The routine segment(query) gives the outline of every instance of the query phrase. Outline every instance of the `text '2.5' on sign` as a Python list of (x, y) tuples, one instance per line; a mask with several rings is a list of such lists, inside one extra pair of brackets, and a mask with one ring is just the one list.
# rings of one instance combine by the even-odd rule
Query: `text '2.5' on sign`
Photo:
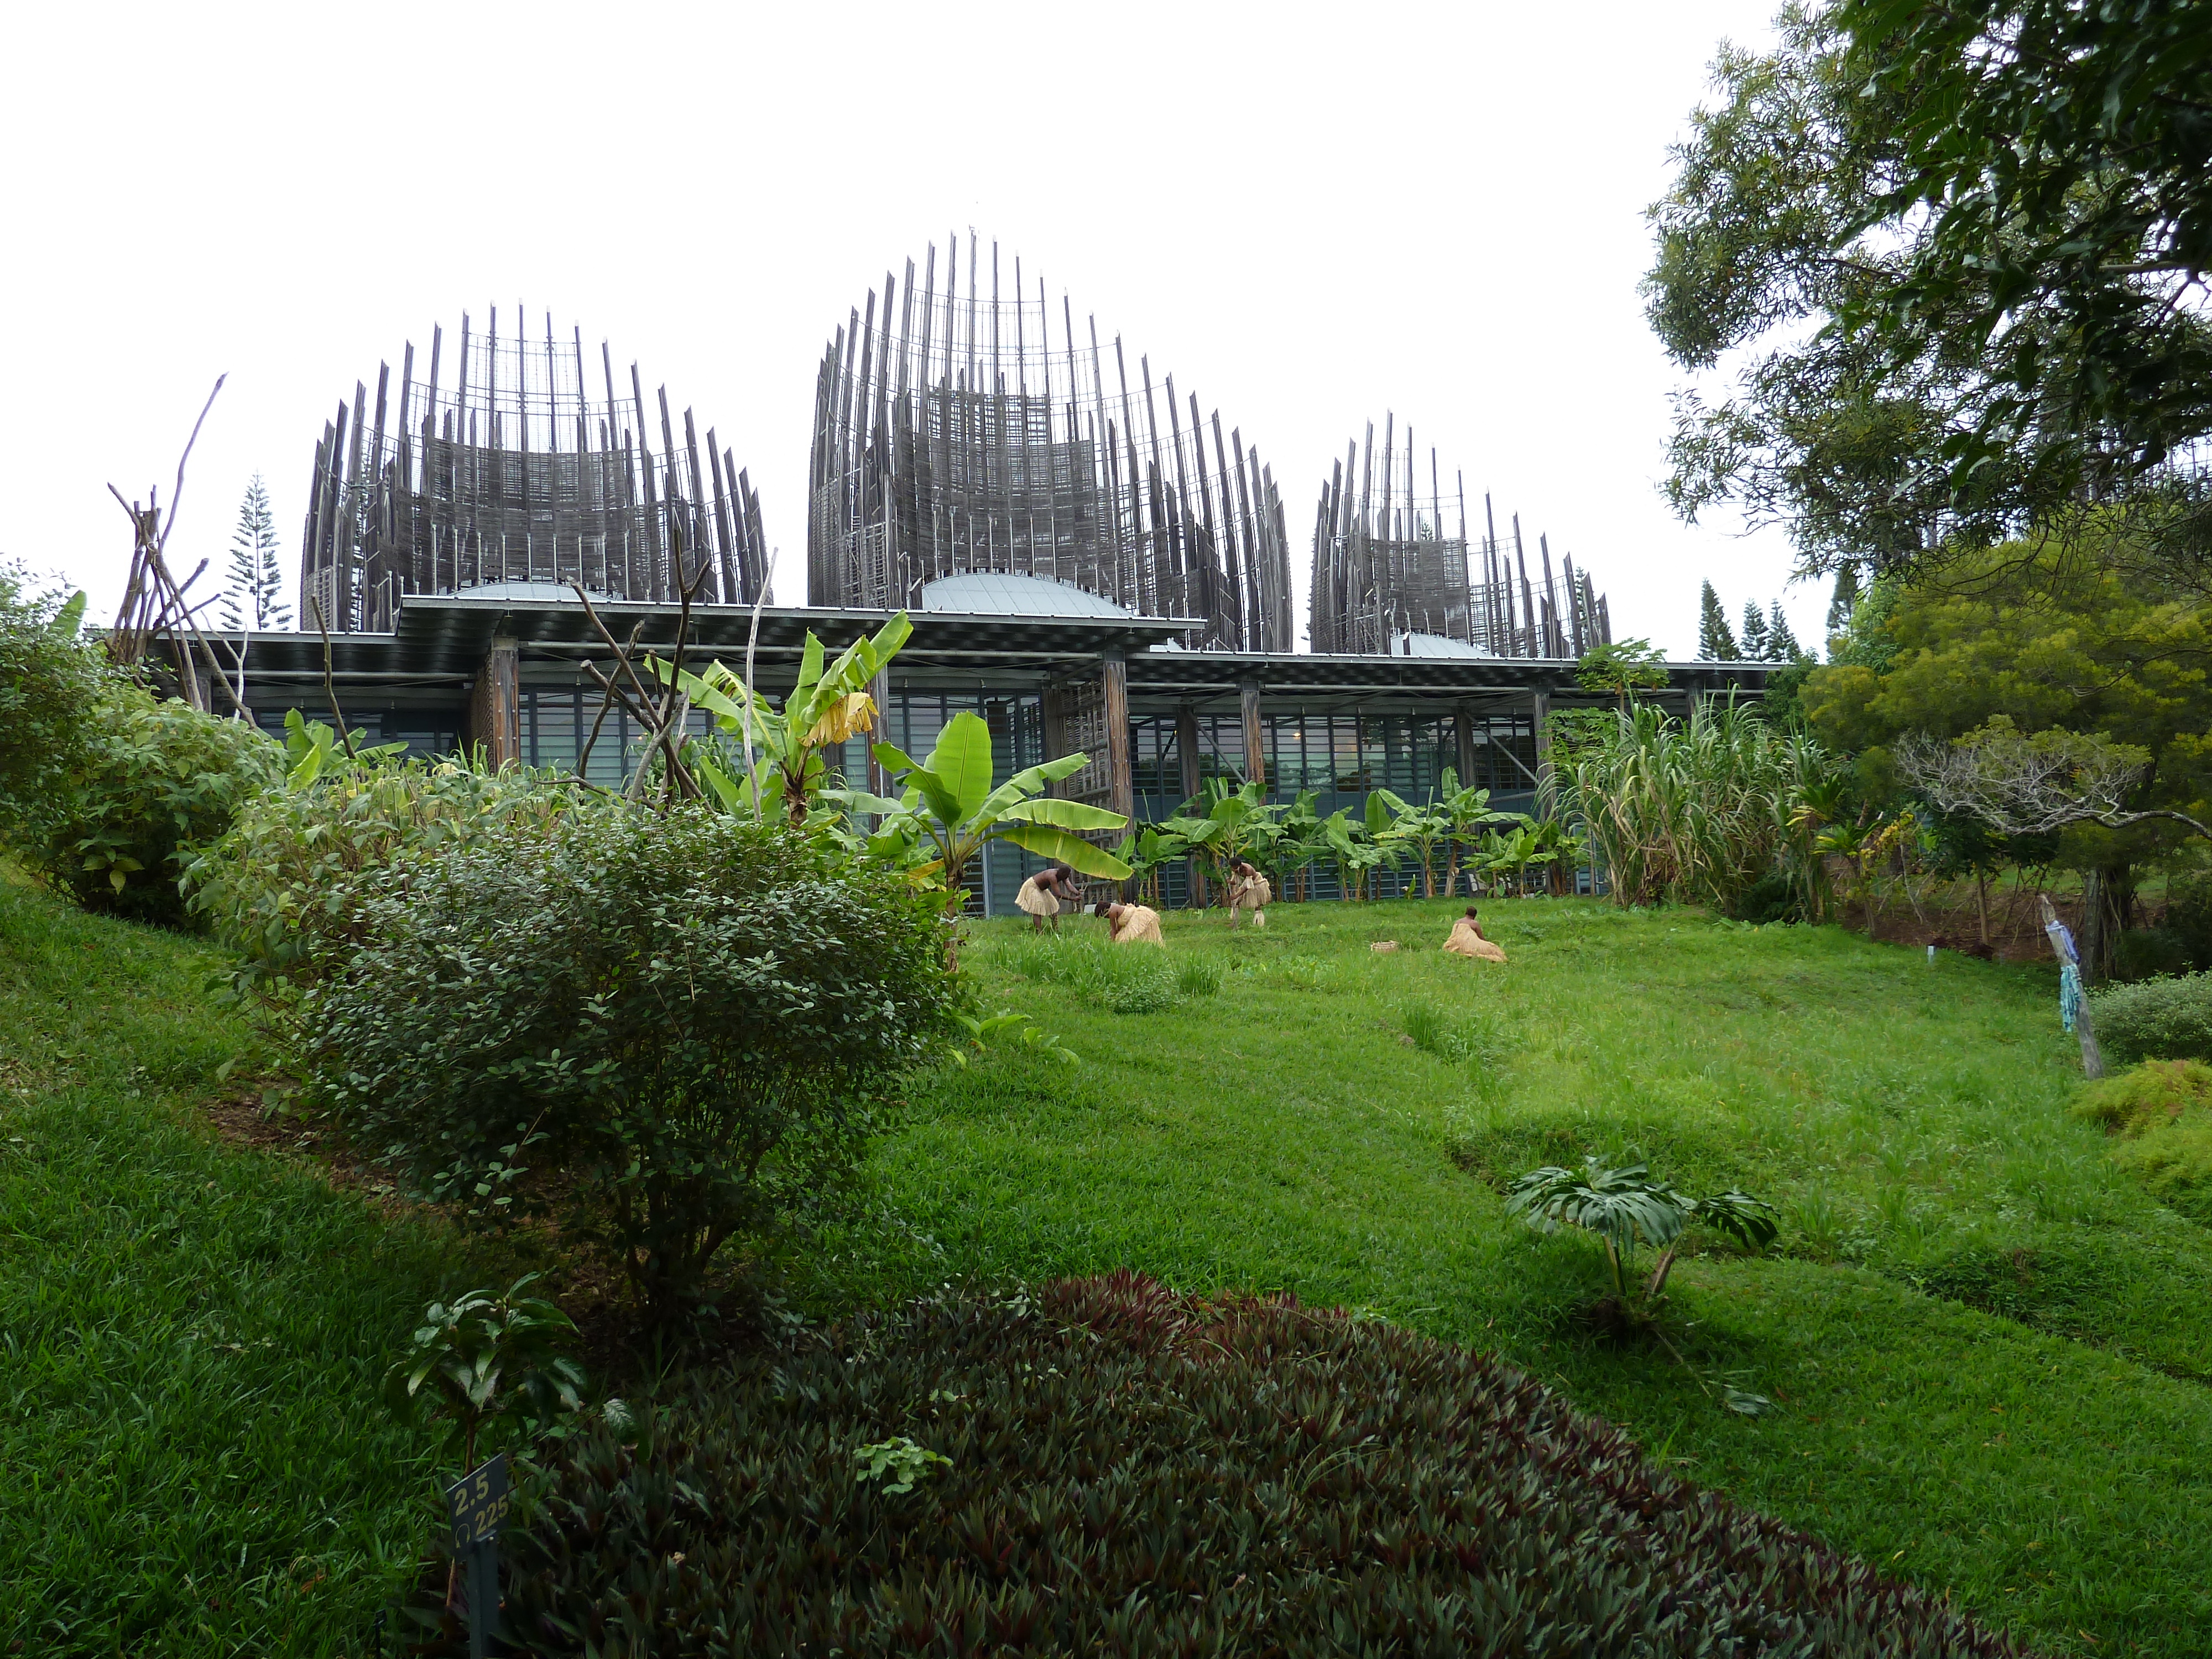
[(501, 1452), (483, 1463), (447, 1490), (455, 1548), (463, 1550), (495, 1539), (511, 1506), (507, 1457)]

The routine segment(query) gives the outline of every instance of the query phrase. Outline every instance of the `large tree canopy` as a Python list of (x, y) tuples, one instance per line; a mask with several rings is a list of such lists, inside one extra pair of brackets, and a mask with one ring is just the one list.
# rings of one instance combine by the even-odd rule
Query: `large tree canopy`
[[(2032, 550), (2011, 544), (1965, 560), (1943, 584), (1884, 579), (1861, 605), (1835, 663), (1813, 671), (1802, 690), (1802, 705), (1815, 732), (1840, 749), (1887, 748), (1911, 733), (1951, 739), (2008, 720), (2006, 730), (2109, 739), (2145, 764), (2130, 780), (2124, 810), (2172, 809), (2212, 819), (2212, 615), (2193, 592), (2047, 545)], [(2169, 820), (2113, 830), (2091, 826), (2069, 830), (2062, 861), (2081, 867), (2126, 865), (2174, 850), (2190, 832)]]
[(1669, 495), (1686, 517), (1721, 498), (1790, 527), (1809, 570), (1860, 562), (1892, 570), (2032, 531), (2075, 528), (2093, 503), (2106, 525), (2115, 501), (2135, 510), (2130, 535), (2117, 544), (2196, 576), (2212, 530), (2192, 447), (2212, 429), (2212, 348), (2205, 281), (2212, 237), (2212, 8), (2180, 0), (2045, 0), (2025, 5), (1839, 0), (1827, 9), (1784, 11), (1778, 49), (1765, 57), (1724, 47), (1715, 66), (1717, 106), (1695, 112), (1672, 191), (1652, 210), (1659, 250), (1645, 289), (1654, 328), (1684, 368), (1734, 369), (1734, 390), (1715, 403), (1687, 392), (1678, 402)]

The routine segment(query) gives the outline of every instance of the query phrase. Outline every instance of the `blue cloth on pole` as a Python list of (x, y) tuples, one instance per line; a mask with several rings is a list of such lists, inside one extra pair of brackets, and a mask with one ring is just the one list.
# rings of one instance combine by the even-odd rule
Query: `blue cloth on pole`
[(2064, 1030), (2070, 1034), (2075, 1031), (2077, 1015), (2082, 1003), (2083, 993), (2078, 967), (2071, 962), (2062, 965), (2060, 995), (2062, 1019)]

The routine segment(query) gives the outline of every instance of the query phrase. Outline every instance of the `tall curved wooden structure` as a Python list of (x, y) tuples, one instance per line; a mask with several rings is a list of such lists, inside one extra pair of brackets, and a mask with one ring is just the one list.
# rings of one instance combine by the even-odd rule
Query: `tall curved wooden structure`
[(1379, 459), (1370, 421), (1364, 447), (1356, 438), (1322, 490), (1314, 535), (1310, 635), (1314, 652), (1359, 654), (1475, 655), (1530, 659), (1575, 658), (1611, 638), (1608, 602), (1568, 556), (1555, 577), (1547, 538), (1538, 537), (1539, 581), (1532, 577), (1517, 515), (1511, 516), (1511, 546), (1500, 544), (1487, 495), (1481, 500), (1481, 534), (1471, 536), (1463, 476), (1455, 471), (1453, 491), (1444, 491), (1436, 451), (1420, 460), (1410, 426), (1401, 434), (1388, 414)]
[(557, 340), (549, 314), (540, 341), (517, 319), (505, 335), (495, 307), (480, 331), (465, 313), (455, 348), (434, 327), (425, 364), (408, 342), (398, 379), (381, 363), (373, 398), (362, 383), (326, 425), (317, 451), (303, 536), (300, 616), (310, 629), (319, 614), (331, 633), (388, 631), (404, 595), (564, 588), (572, 581), (605, 597), (662, 602), (689, 593), (696, 603), (750, 604), (768, 586), (769, 561), (756, 491), (709, 427), (702, 451), (693, 411), (683, 410), (680, 442), (663, 386), (654, 421), (635, 363), (621, 386), (605, 343), (589, 364), (578, 328)]
[(988, 256), (971, 234), (963, 266), (958, 238), (872, 292), (828, 345), (817, 380), (810, 482), (808, 598), (816, 605), (954, 609), (971, 592), (1042, 615), (1073, 593), (1137, 616), (1197, 618), (1181, 641), (1190, 648), (1289, 652), (1294, 624), (1284, 519), (1272, 474), (1241, 435), (1139, 355), (1132, 363), (1118, 336), (1102, 344), (1094, 317), (1079, 332), (1068, 299), (1052, 307), (1040, 278), (1030, 300), (1018, 258), (1006, 273), (995, 243)]

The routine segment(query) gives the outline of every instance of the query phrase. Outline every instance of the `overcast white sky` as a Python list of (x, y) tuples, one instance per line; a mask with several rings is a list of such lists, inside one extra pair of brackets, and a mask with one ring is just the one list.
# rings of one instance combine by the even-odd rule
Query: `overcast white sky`
[(341, 395), (463, 310), (550, 309), (717, 427), (759, 487), (783, 601), (803, 599), (804, 485), (814, 374), (828, 336), (885, 270), (970, 224), (1245, 432), (1283, 487), (1302, 593), (1313, 506), (1333, 457), (1388, 408), (1525, 526), (1588, 565), (1611, 597), (1616, 631), (1692, 653), (1698, 581), (1710, 576), (1731, 611), (1779, 595), (1808, 646), (1822, 635), (1826, 592), (1787, 581), (1787, 538), (1676, 523), (1658, 493), (1674, 372), (1650, 336), (1635, 289), (1650, 256), (1644, 219), (1718, 40), (1764, 43), (1775, 0), (1675, 0), (1674, 3), (1421, 8), (528, 5), (46, 7), (11, 14), (0, 126), (8, 381), (0, 405), (0, 553), (73, 580), (112, 614), (128, 556), (128, 524), (104, 487), (167, 494), (179, 447), (216, 373), (230, 375), (194, 453), (171, 555), (182, 568), (225, 552), (250, 475), (266, 475), (292, 580), (313, 442)]

